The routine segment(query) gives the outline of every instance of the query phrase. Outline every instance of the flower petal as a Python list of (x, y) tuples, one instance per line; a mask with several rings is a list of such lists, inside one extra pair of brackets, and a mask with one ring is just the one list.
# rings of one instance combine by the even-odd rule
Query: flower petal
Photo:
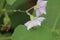
[(41, 16), (41, 12), (40, 9), (37, 9), (36, 11), (36, 15), (37, 17)]
[(41, 22), (46, 18), (42, 17), (39, 17), (38, 19), (36, 16), (34, 21), (27, 21), (29, 22), (25, 23), (26, 28), (27, 26), (27, 30), (31, 29), (33, 27), (37, 26), (41, 26)]
[(25, 23), (26, 28), (27, 26), (27, 30), (31, 29), (31, 28), (36, 26), (41, 25), (39, 21), (30, 21), (32, 22), (28, 21), (29, 22)]
[(38, 0), (37, 3), (38, 4), (42, 1), (44, 0)]
[(45, 15), (46, 13), (46, 11), (47, 1), (42, 1), (40, 4), (41, 13), (42, 11)]
[(43, 17), (38, 17), (40, 18), (36, 18), (36, 20), (41, 22), (45, 20), (45, 18)]
[[(36, 10), (36, 16), (38, 16), (38, 17), (42, 15), (42, 14), (46, 14), (46, 9), (47, 1), (41, 1), (41, 2), (38, 0), (37, 5), (41, 6), (40, 7), (40, 8)], [(38, 3), (39, 3), (39, 4), (38, 5)]]

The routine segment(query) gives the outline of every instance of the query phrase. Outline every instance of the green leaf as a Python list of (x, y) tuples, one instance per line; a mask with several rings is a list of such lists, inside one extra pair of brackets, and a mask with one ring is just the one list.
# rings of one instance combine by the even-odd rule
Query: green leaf
[(15, 5), (9, 6), (11, 5), (7, 5), (6, 8), (11, 9), (17, 9), (26, 10), (28, 7), (29, 0), (24, 0), (26, 1), (22, 0), (15, 0), (17, 1), (13, 4)]
[(17, 0), (6, 0), (9, 5), (13, 5), (16, 1)]
[[(51, 36), (52, 38), (50, 30), (45, 31), (47, 30), (43, 30), (39, 27), (37, 27), (28, 31), (26, 28), (27, 27), (23, 25), (19, 25), (19, 27), (18, 25), (14, 32), (12, 36), (12, 40), (49, 40), (50, 39), (51, 40)], [(49, 36), (48, 37), (48, 35), (49, 35)]]

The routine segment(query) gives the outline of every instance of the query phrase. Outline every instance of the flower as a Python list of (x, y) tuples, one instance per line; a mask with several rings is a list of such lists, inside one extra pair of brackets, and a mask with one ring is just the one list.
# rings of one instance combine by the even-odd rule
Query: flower
[(31, 29), (33, 27), (37, 26), (41, 26), (41, 22), (46, 19), (43, 17), (38, 17), (40, 18), (35, 17), (34, 20), (30, 21), (29, 21), (26, 23), (25, 24), (26, 28), (27, 26), (27, 30)]
[[(46, 14), (46, 9), (47, 1), (39, 0), (38, 0), (36, 6), (34, 6), (34, 8), (36, 11), (36, 17), (32, 16), (34, 15), (29, 15), (30, 17), (30, 21), (29, 21), (24, 24), (27, 28), (27, 30), (31, 29), (32, 27), (41, 26), (41, 23), (46, 19), (43, 17), (38, 17), (42, 15), (42, 14)], [(29, 14), (28, 11), (27, 14)], [(32, 8), (33, 8), (33, 7), (32, 6)], [(29, 10), (30, 10), (30, 9), (29, 8)]]
[(36, 11), (36, 16), (38, 17), (42, 15), (42, 14), (46, 14), (46, 9), (47, 1), (39, 0), (38, 0), (36, 6), (34, 6), (34, 8)]

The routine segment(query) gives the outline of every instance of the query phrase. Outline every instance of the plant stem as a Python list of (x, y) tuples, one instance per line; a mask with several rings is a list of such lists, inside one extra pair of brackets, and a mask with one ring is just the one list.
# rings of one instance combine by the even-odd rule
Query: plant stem
[(6, 5), (6, 0), (3, 0), (2, 5), (2, 9), (4, 9)]
[(57, 17), (53, 26), (52, 31), (55, 31), (56, 25), (60, 16), (60, 12)]
[(0, 18), (2, 15), (2, 9), (4, 9), (6, 5), (6, 0), (2, 0), (1, 6), (0, 9)]
[(35, 7), (34, 6), (26, 10), (27, 15), (31, 16), (29, 15), (32, 15), (28, 12)]
[(19, 9), (17, 10), (12, 10), (2, 9), (2, 12), (26, 12), (24, 11)]

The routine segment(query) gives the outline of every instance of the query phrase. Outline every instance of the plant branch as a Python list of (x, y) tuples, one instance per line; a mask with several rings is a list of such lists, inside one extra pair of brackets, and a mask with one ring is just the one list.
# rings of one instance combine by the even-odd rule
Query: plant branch
[(60, 12), (57, 17), (53, 26), (52, 31), (54, 31), (56, 27), (56, 25), (60, 16)]

